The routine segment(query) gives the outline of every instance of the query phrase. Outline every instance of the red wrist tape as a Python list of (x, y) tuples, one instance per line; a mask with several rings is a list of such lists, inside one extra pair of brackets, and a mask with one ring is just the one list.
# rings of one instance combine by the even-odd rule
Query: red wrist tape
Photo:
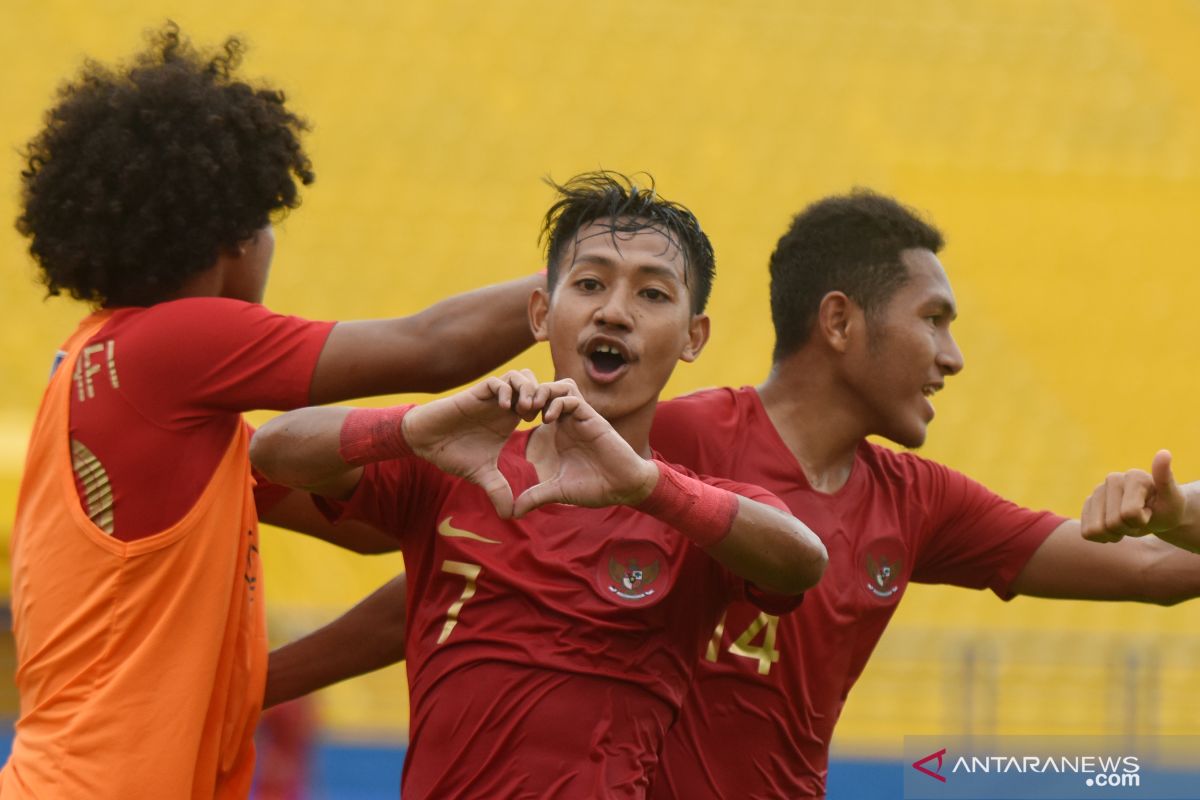
[(358, 466), (373, 462), (407, 457), (414, 455), (403, 434), (402, 425), (403, 418), (416, 405), (411, 404), (385, 408), (356, 408), (346, 417), (340, 430), (339, 455), (347, 464)]
[(739, 505), (737, 495), (681, 473), (662, 461), (654, 459), (659, 471), (659, 478), (651, 494), (636, 508), (672, 526), (702, 548), (710, 547), (718, 543), (729, 533)]

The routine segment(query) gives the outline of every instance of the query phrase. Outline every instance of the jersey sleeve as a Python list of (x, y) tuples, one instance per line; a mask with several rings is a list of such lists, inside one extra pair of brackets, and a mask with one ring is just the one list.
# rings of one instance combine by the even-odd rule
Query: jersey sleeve
[[(733, 599), (747, 602), (770, 614), (778, 615), (790, 612), (800, 605), (804, 595), (792, 595), (776, 593), (763, 589), (752, 582), (734, 574), (722, 565), (722, 567), (728, 574)], [(710, 476), (696, 476), (706, 483), (767, 505), (792, 516), (792, 512), (784, 502), (772, 493), (758, 486)]]
[(204, 297), (165, 303), (147, 310), (139, 324), (121, 338), (117, 360), (126, 392), (150, 420), (169, 425), (206, 417), (215, 412), (238, 412), (256, 409), (290, 410), (307, 404), (314, 368), (334, 323), (312, 321), (271, 312), (263, 306), (227, 298)]
[(403, 549), (408, 534), (434, 530), (438, 512), (455, 479), (421, 458), (405, 458), (371, 463), (364, 466), (361, 479), (349, 499), (338, 500), (313, 495), (315, 505), (332, 524), (352, 519), (368, 523), (399, 540)]
[(923, 583), (941, 583), (979, 589), (989, 588), (1003, 599), (1012, 599), (1011, 584), (1046, 537), (1066, 519), (1049, 511), (1036, 511), (1022, 507), (997, 495), (979, 483), (958, 472), (936, 463), (914, 458), (913, 463), (917, 472), (907, 489), (918, 492), (925, 515), (925, 536), (916, 555), (912, 580)]

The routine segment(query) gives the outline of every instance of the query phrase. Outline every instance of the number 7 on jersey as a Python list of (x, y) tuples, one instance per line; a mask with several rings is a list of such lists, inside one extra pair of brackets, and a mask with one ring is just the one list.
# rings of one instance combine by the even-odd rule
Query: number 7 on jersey
[(482, 571), (481, 565), (449, 560), (445, 560), (440, 567), (442, 572), (463, 576), (466, 580), (462, 595), (448, 608), (446, 620), (437, 641), (439, 645), (446, 641), (457, 624), (459, 615), (464, 604), (476, 594), (477, 579)]

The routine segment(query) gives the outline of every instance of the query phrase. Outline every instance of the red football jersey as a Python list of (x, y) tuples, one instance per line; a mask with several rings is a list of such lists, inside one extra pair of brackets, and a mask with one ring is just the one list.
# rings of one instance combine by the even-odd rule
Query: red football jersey
[[(410, 740), (403, 781), (403, 797), (644, 798), (667, 730), (676, 717), (695, 666), (718, 619), (732, 600), (747, 597), (747, 584), (666, 524), (626, 506), (592, 509), (561, 505), (544, 506), (519, 520), (500, 520), (482, 489), (416, 458), (370, 464), (352, 498), (329, 506), (342, 518), (358, 518), (397, 535), (409, 575), (407, 661), (411, 692)], [(530, 431), (511, 436), (498, 462), (515, 495), (537, 482), (535, 469), (524, 457)], [(782, 502), (760, 489), (719, 479), (704, 480), (782, 509)], [(778, 610), (793, 608), (799, 598), (788, 598)]]
[(1011, 582), (1062, 517), (1019, 507), (952, 469), (919, 457), (862, 442), (847, 483), (833, 495), (815, 491), (769, 419), (755, 389), (710, 389), (659, 405), (651, 442), (665, 457), (703, 471), (758, 484), (775, 493), (823, 539), (829, 554), (828, 570), (795, 612), (779, 618), (742, 603), (733, 603), (721, 621), (695, 675), (681, 718), (670, 732), (652, 794), (656, 798), (767, 800), (824, 797), (829, 742), (848, 693), (858, 678), (910, 581), (988, 588), (1007, 600)]
[(240, 412), (257, 409), (287, 410), (308, 404), (312, 374), (334, 322), (316, 322), (273, 313), (261, 305), (220, 297), (195, 297), (140, 307), (128, 307), (100, 312), (111, 315), (100, 331), (90, 338), (75, 365), (70, 411), (70, 435), (77, 490), (82, 506), (97, 525), (118, 539), (131, 542), (175, 525), (188, 511), (208, 484), (241, 418)]

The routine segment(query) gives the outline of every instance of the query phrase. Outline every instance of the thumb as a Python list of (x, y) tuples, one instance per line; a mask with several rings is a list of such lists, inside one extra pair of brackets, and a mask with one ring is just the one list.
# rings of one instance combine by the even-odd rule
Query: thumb
[(543, 505), (562, 500), (556, 483), (552, 480), (536, 484), (528, 488), (517, 497), (513, 510), (513, 517), (519, 518)]
[(1159, 450), (1153, 459), (1151, 472), (1156, 490), (1172, 492), (1176, 490), (1175, 481), (1171, 467), (1172, 456), (1169, 450)]
[(501, 472), (496, 467), (481, 472), (474, 481), (484, 490), (501, 519), (507, 519), (513, 517), (513, 500), (511, 488), (508, 482)]

